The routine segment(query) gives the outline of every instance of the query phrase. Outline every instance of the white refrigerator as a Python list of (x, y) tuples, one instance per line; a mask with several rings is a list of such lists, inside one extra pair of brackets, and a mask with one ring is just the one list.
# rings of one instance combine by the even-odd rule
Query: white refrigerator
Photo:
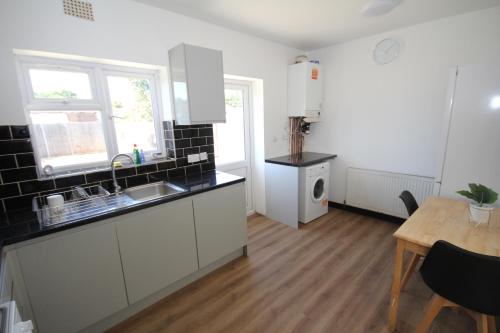
[[(500, 64), (497, 65), (479, 65), (459, 66), (450, 73), (450, 83), (448, 93), (448, 104), (445, 112), (443, 136), (441, 143), (436, 180), (433, 192), (437, 195), (448, 197), (459, 197), (455, 191), (467, 188), (467, 184), (472, 182), (484, 184), (500, 194)], [(498, 201), (495, 206), (500, 206)]]

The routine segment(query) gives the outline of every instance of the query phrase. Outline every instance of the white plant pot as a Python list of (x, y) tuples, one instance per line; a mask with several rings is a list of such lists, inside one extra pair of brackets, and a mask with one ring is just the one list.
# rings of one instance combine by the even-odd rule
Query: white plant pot
[(481, 224), (488, 223), (490, 217), (490, 213), (493, 209), (493, 207), (487, 207), (483, 206), (481, 207), (471, 203), (469, 206), (470, 215), (471, 221), (477, 224), (477, 225)]

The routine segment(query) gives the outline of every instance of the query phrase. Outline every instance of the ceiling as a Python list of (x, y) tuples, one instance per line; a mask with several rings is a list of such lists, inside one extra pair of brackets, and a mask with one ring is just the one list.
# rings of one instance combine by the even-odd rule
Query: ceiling
[(500, 0), (405, 0), (391, 12), (383, 16), (366, 18), (361, 15), (361, 9), (368, 0), (238, 0), (134, 0), (147, 4), (203, 20), (232, 29), (247, 33), (304, 50), (310, 50), (361, 37), (371, 35), (444, 17), (451, 16), (500, 5)]

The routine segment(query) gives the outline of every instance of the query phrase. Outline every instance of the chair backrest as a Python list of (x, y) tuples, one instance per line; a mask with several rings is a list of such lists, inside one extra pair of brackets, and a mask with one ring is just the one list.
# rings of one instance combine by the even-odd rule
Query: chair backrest
[(434, 292), (447, 299), (461, 306), (480, 313), (497, 316), (500, 315), (500, 257), (484, 255), (465, 250), (447, 242), (441, 240), (434, 244), (425, 258), (420, 271), (424, 281)]
[(409, 191), (405, 190), (399, 196), (399, 197), (403, 202), (406, 207), (409, 216), (411, 216), (419, 207), (413, 195)]

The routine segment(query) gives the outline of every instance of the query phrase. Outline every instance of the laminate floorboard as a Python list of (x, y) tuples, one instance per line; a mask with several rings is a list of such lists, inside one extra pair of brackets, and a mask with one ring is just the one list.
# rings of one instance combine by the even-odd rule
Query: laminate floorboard
[[(293, 333), (312, 332), (387, 332), (387, 323), (391, 282), (396, 241), (391, 237), (398, 225), (337, 209), (330, 209), (328, 214), (296, 230), (259, 215), (248, 218), (248, 257), (239, 258), (180, 290), (112, 328), (109, 333), (143, 332), (147, 333), (190, 332), (239, 332), (250, 333), (259, 332)], [(432, 294), (416, 272), (411, 278), (401, 296), (397, 332), (414, 332), (423, 314), (424, 309)], [(445, 309), (438, 315), (429, 332), (475, 332), (475, 322), (460, 310)]]

